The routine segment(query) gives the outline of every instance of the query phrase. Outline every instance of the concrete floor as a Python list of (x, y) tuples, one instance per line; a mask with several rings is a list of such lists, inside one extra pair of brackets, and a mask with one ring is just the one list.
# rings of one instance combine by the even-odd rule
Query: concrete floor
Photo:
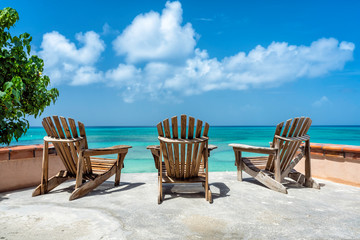
[[(121, 176), (121, 186), (114, 188), (113, 181), (108, 181), (86, 196), (74, 201), (68, 201), (75, 182), (64, 183), (48, 194), (31, 198), (32, 189), (4, 193), (0, 193), (0, 239), (360, 239), (360, 188), (319, 180), (322, 186), (321, 190), (290, 186), (287, 195), (272, 191), (258, 184), (251, 178), (246, 176), (243, 182), (236, 181), (236, 172), (210, 172), (211, 189), (213, 193), (213, 205), (205, 201), (201, 185), (193, 185), (190, 189), (172, 185), (165, 187), (165, 200), (161, 205), (157, 205), (157, 178), (155, 173), (125, 174)], [(179, 191), (186, 192), (182, 194), (175, 193)], [(200, 193), (190, 194), (191, 191)]]

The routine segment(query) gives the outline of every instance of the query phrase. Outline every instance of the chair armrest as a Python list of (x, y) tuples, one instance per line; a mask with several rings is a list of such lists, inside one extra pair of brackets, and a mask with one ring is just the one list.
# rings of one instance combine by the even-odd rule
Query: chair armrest
[(84, 139), (83, 137), (74, 138), (64, 139), (58, 138), (47, 136), (43, 137), (44, 141), (49, 142), (56, 142), (67, 143), (78, 142)]
[(209, 152), (213, 150), (219, 148), (215, 145), (213, 145), (209, 144), (208, 147)]
[(82, 150), (84, 157), (95, 156), (100, 155), (117, 154), (122, 153), (126, 153), (130, 147), (131, 149), (132, 147), (133, 146), (123, 145), (119, 145), (115, 146), (106, 148), (102, 148), (86, 149)]
[(160, 150), (160, 145), (150, 145), (145, 148), (147, 149), (151, 149), (149, 150), (155, 149), (156, 150)]
[(249, 145), (239, 144), (230, 144), (228, 145), (234, 148), (234, 150), (235, 150), (247, 152), (258, 153), (274, 155), (275, 154), (277, 150), (276, 148), (260, 147), (253, 146)]
[(208, 137), (202, 137), (190, 139), (176, 139), (163, 137), (159, 136), (158, 139), (166, 143), (174, 144), (185, 144), (200, 143), (204, 142), (208, 140)]
[[(158, 154), (159, 156), (160, 149), (160, 145), (150, 145), (145, 148), (151, 150), (152, 153), (159, 157)], [(208, 147), (208, 151), (210, 156), (210, 151), (215, 150), (213, 149), (217, 149), (217, 147), (218, 146), (214, 145), (209, 144)]]
[(308, 135), (306, 135), (298, 137), (283, 137), (278, 135), (274, 135), (276, 136), (274, 137), (282, 140), (291, 142), (296, 141), (306, 141), (310, 139), (310, 136)]

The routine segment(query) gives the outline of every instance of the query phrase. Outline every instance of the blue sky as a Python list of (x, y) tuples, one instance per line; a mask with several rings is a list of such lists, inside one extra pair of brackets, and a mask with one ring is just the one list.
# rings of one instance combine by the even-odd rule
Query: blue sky
[[(20, 13), (20, 20), (12, 31), (15, 35), (26, 31), (33, 36), (32, 51), (45, 60), (45, 73), (50, 77), (53, 86), (59, 89), (60, 95), (56, 103), (45, 110), (43, 116), (60, 115), (80, 120), (89, 126), (116, 126), (153, 125), (163, 119), (174, 115), (187, 114), (208, 122), (212, 125), (272, 125), (296, 116), (310, 116), (314, 125), (358, 125), (360, 116), (360, 56), (358, 52), (360, 36), (360, 2), (356, 1), (160, 1), (17, 1), (3, 0), (0, 4), (1, 8), (8, 6), (15, 8)], [(41, 126), (41, 117), (37, 119), (29, 118), (31, 126)]]

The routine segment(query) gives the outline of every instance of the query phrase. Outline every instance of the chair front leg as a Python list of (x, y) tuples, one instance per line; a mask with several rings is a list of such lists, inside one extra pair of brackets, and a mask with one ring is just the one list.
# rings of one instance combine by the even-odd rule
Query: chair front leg
[(48, 192), (48, 142), (46, 141), (44, 141), (43, 153), (42, 166), (42, 171), (41, 186), (40, 190), (41, 194), (44, 194)]
[(124, 164), (124, 160), (126, 153), (122, 153), (122, 154), (119, 153), (117, 157), (117, 162), (115, 178), (115, 186), (119, 186), (120, 182), (121, 172), (122, 167), (123, 169)]
[(275, 165), (274, 163), (275, 180), (280, 183), (281, 183), (281, 175), (280, 164), (279, 147), (279, 142), (277, 139), (275, 143), (276, 152), (274, 156), (274, 161)]
[(234, 149), (235, 157), (235, 164), (237, 167), (237, 179), (238, 181), (242, 181), (242, 170), (243, 166), (242, 157), (242, 152)]
[(77, 168), (76, 181), (75, 189), (79, 188), (82, 184), (83, 176), (83, 165), (84, 160), (83, 151), (81, 151), (78, 158)]

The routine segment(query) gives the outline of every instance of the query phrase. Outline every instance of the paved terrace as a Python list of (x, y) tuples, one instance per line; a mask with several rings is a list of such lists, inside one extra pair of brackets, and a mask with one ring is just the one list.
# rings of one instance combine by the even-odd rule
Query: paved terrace
[(287, 195), (272, 191), (258, 184), (251, 178), (245, 178), (243, 182), (236, 182), (236, 172), (210, 172), (211, 189), (213, 193), (213, 205), (205, 201), (201, 186), (193, 185), (190, 190), (199, 193), (177, 195), (176, 191), (190, 191), (182, 186), (169, 186), (165, 188), (165, 200), (161, 205), (157, 205), (157, 173), (123, 174), (121, 178), (122, 183), (119, 187), (113, 188), (113, 181), (107, 181), (88, 195), (75, 201), (67, 201), (74, 186), (74, 182), (64, 183), (48, 194), (37, 197), (31, 197), (32, 189), (9, 192), (0, 194), (0, 239), (203, 239), (345, 239), (360, 239), (360, 188), (319, 180), (322, 186), (321, 190), (303, 188), (291, 186)]

